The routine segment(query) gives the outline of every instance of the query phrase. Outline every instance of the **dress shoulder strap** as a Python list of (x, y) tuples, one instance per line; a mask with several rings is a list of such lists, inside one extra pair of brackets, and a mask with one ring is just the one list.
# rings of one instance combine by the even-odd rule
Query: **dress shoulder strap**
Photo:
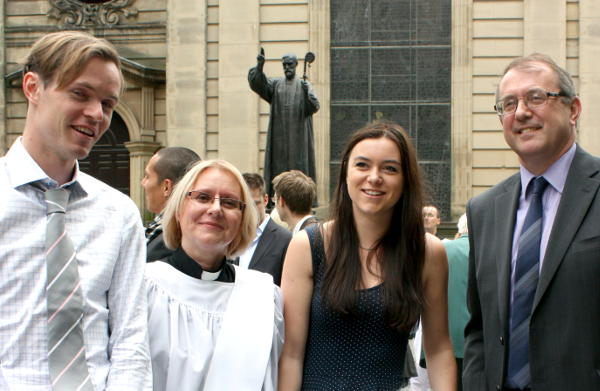
[(321, 224), (315, 224), (304, 228), (308, 236), (311, 249), (313, 272), (316, 278), (321, 275), (322, 271), (322, 267), (324, 266), (325, 254), (323, 238), (321, 231)]

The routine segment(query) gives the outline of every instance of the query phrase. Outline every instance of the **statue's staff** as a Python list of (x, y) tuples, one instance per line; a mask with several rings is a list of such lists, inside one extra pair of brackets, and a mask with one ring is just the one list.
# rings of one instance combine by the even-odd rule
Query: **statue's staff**
[(310, 52), (307, 52), (304, 59), (304, 63), (303, 80), (307, 80), (307, 64), (312, 64), (315, 60), (315, 55), (314, 53), (309, 51)]

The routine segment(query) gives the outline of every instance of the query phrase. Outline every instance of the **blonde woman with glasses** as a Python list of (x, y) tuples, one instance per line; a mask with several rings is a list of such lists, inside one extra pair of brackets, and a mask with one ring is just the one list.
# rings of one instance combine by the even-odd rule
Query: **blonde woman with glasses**
[(149, 311), (149, 331), (155, 391), (216, 390), (275, 390), (277, 381), (277, 363), (283, 340), (282, 301), (280, 291), (268, 274), (238, 268), (226, 261), (242, 252), (253, 239), (257, 218), (255, 208), (251, 207), (252, 197), (239, 171), (231, 164), (222, 160), (208, 160), (195, 164), (175, 188), (166, 206), (164, 216), (164, 235), (167, 246), (175, 251), (171, 256), (147, 265), (146, 277)]

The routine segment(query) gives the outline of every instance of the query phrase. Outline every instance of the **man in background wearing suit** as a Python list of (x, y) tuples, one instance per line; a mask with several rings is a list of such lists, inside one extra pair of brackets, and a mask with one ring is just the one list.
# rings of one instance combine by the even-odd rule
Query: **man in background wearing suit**
[(158, 150), (150, 159), (145, 169), (144, 177), (141, 182), (145, 192), (146, 204), (147, 210), (156, 215), (154, 219), (146, 228), (147, 258), (147, 262), (163, 259), (172, 253), (165, 245), (163, 238), (162, 221), (162, 213), (168, 199), (172, 192), (174, 187), (184, 175), (190, 166), (201, 159), (194, 151), (184, 147), (167, 147)]
[(256, 207), (258, 211), (259, 223), (257, 230), (257, 235), (245, 252), (235, 261), (240, 267), (252, 269), (271, 274), (275, 284), (280, 285), (283, 264), (288, 245), (292, 236), (290, 232), (273, 221), (266, 213), (266, 208), (269, 198), (265, 191), (265, 184), (263, 178), (259, 174), (253, 173), (244, 173), (243, 176), (251, 192)]
[(506, 141), (519, 158), (521, 171), (470, 201), (467, 206), (470, 245), (468, 301), (471, 317), (466, 327), (463, 384), (464, 391), (519, 390), (548, 391), (581, 390), (600, 390), (600, 259), (598, 255), (600, 248), (600, 159), (590, 155), (576, 144), (576, 124), (581, 111), (581, 103), (575, 92), (572, 78), (550, 58), (539, 53), (512, 61), (505, 71), (496, 93), (496, 106)]
[(292, 231), (293, 234), (311, 225), (318, 224), (317, 220), (311, 213), (311, 209), (313, 204), (316, 199), (316, 183), (309, 177), (298, 170), (290, 170), (277, 175), (273, 180), (274, 197), (275, 207), (280, 217), (288, 226)]

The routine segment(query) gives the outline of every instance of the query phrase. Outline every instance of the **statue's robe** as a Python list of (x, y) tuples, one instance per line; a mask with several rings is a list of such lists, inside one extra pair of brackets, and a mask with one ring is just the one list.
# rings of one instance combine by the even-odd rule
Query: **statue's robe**
[(304, 92), (300, 78), (294, 77), (291, 81), (284, 78), (267, 78), (263, 72), (255, 67), (250, 69), (248, 79), (251, 89), (270, 104), (270, 114), (267, 137), (264, 166), (264, 176), (267, 193), (272, 197), (272, 179), (280, 173), (293, 169), (300, 170), (316, 181), (314, 135), (312, 121), (312, 115), (318, 111), (320, 106), (317, 98), (309, 84), (308, 93)]

